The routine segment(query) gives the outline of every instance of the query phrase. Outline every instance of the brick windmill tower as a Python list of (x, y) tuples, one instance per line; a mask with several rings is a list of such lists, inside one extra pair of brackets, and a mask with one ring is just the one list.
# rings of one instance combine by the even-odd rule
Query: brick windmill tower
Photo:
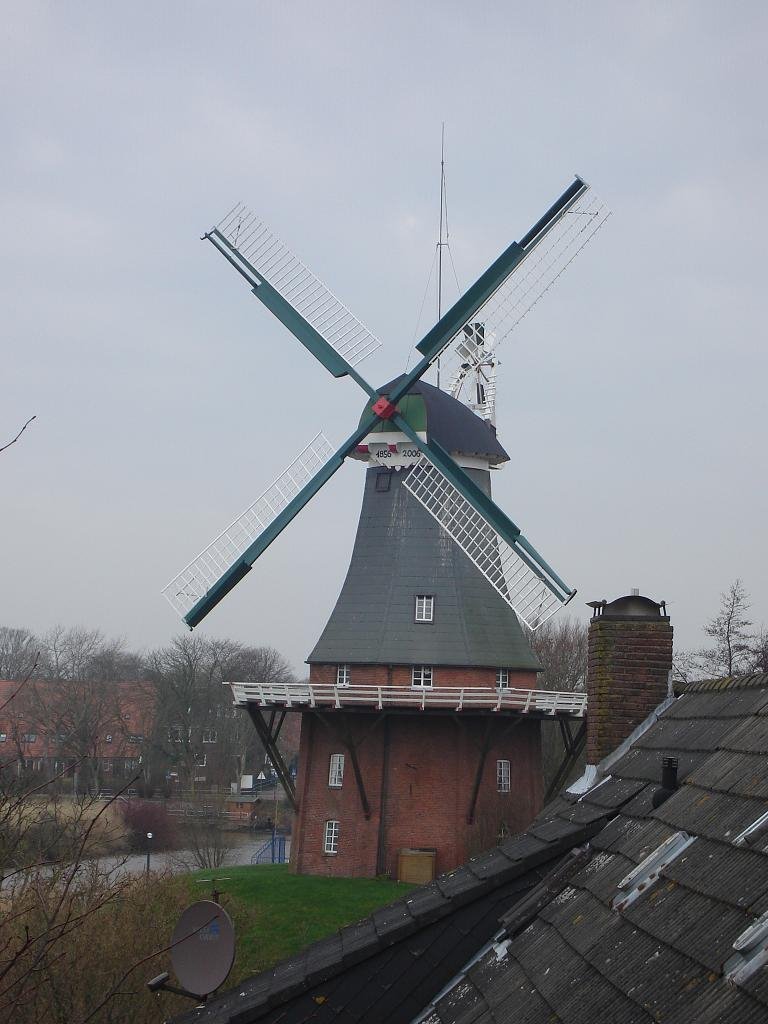
[[(449, 870), (476, 850), (492, 844), (500, 831), (522, 829), (541, 802), (540, 721), (584, 716), (584, 696), (536, 691), (537, 661), (525, 640), (519, 620), (534, 630), (574, 594), (491, 499), (490, 473), (510, 458), (495, 436), (494, 417), (496, 348), (604, 222), (609, 213), (579, 177), (519, 242), (513, 242), (416, 347), (422, 357), (412, 371), (374, 390), (354, 367), (380, 343), (262, 224), (239, 205), (206, 236), (249, 283), (253, 292), (335, 376), (350, 375), (370, 399), (354, 432), (336, 451), (319, 433), (282, 476), (164, 589), (165, 596), (192, 628), (249, 572), (256, 559), (348, 457), (368, 463), (361, 515), (348, 574), (326, 628), (309, 657), (309, 683), (272, 685), (231, 683), (236, 703), (246, 708), (297, 813), (291, 862), (298, 872), (350, 875), (396, 874), (416, 862), (432, 871)], [(288, 713), (302, 714), (299, 776), (294, 786), (276, 744)], [(450, 385), (445, 392), (421, 379), (441, 356)]]

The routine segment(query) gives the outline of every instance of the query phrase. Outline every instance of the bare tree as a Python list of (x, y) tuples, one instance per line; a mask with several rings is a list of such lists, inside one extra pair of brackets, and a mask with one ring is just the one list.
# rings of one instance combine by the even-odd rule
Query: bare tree
[(220, 640), (186, 634), (174, 639), (170, 645), (149, 655), (147, 674), (155, 690), (156, 723), (153, 737), (154, 757), (173, 766), (193, 794), (196, 787), (195, 779), (204, 773), (207, 783), (213, 780), (228, 786), (247, 763), (262, 765), (263, 750), (246, 715), (232, 705), (231, 691), (221, 684), (225, 681), (277, 682), (294, 679), (290, 667), (276, 649), (248, 647), (229, 640)]
[(31, 683), (27, 688), (22, 706), (25, 719), (38, 733), (46, 736), (52, 752), (56, 757), (77, 764), (84, 790), (96, 792), (101, 788), (100, 764), (107, 735), (120, 736), (123, 732), (123, 718), (119, 692), (113, 684), (89, 679), (68, 679), (55, 682), (43, 681)]
[[(531, 646), (543, 665), (544, 671), (539, 677), (537, 686), (549, 690), (583, 692), (586, 686), (588, 629), (585, 625), (572, 618), (551, 619), (533, 633), (530, 639)], [(542, 722), (542, 762), (545, 790), (554, 777), (565, 755), (561, 734), (553, 722)], [(583, 757), (574, 768), (573, 774), (579, 773), (582, 766)]]
[(28, 675), (35, 660), (39, 645), (31, 631), (24, 628), (12, 628), (2, 626), (0, 630), (0, 679), (17, 681), (22, 680)]
[(537, 682), (540, 688), (552, 690), (583, 692), (586, 685), (587, 655), (587, 643), (588, 631), (586, 626), (569, 616), (555, 620), (549, 620), (530, 636), (531, 647), (544, 665), (544, 671)]
[(757, 634), (754, 636), (750, 654), (750, 668), (752, 672), (768, 673), (768, 631), (765, 627), (761, 627)]
[(674, 679), (686, 682), (704, 678), (726, 677), (754, 672), (768, 672), (768, 633), (762, 625), (755, 631), (749, 615), (750, 605), (749, 596), (741, 579), (737, 579), (721, 594), (719, 612), (704, 625), (704, 632), (712, 642), (710, 646), (691, 651), (676, 651), (673, 664)]
[(700, 651), (699, 658), (704, 671), (711, 676), (732, 676), (748, 670), (756, 636), (749, 630), (753, 622), (747, 617), (750, 606), (749, 598), (741, 579), (736, 579), (721, 596), (719, 612), (704, 627), (705, 634), (713, 641), (713, 645)]

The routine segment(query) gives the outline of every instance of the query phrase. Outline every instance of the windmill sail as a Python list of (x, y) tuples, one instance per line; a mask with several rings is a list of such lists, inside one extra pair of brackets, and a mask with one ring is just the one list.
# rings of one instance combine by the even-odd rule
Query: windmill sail
[(566, 588), (522, 536), (506, 540), (480, 511), (476, 509), (432, 461), (424, 455), (403, 480), (403, 484), (448, 534), (531, 630), (535, 630), (573, 596), (575, 592)]
[(243, 562), (242, 571), (233, 579), (232, 586), (248, 571), (250, 564), (274, 537), (268, 539), (248, 562), (249, 549), (260, 539), (312, 481), (319, 477), (316, 491), (344, 460), (340, 457), (333, 461), (334, 449), (322, 433), (318, 433), (283, 473), (239, 516), (161, 591), (173, 608), (191, 625), (197, 624), (209, 608), (194, 616), (189, 615), (223, 579)]
[[(336, 376), (340, 376), (380, 347), (381, 343), (317, 277), (276, 237), (262, 221), (242, 204), (237, 204), (207, 237), (221, 248), (221, 244), (255, 275), (254, 292), (283, 322)], [(326, 346), (341, 359), (328, 358)]]
[[(443, 371), (449, 382), (448, 392), (454, 397), (459, 397), (464, 382), (476, 367), (493, 360), (496, 348), (518, 325), (536, 305), (604, 224), (610, 215), (610, 211), (588, 186), (561, 214), (546, 234), (539, 233), (528, 245), (525, 256), (494, 292), (478, 309), (472, 317), (473, 322), (462, 326), (449, 342), (450, 350), (443, 354)], [(480, 346), (468, 344), (468, 337), (473, 341), (479, 325), (483, 327), (483, 342)], [(487, 418), (491, 419), (493, 410), (489, 408)]]
[(608, 212), (578, 176), (519, 242), (512, 242), (416, 346), (423, 359), (385, 395), (371, 388), (354, 367), (381, 345), (377, 338), (319, 281), (256, 216), (240, 203), (205, 236), (248, 282), (254, 293), (334, 376), (352, 376), (373, 402), (348, 440), (335, 452), (319, 433), (284, 473), (162, 590), (166, 599), (192, 628), (246, 575), (257, 558), (340, 467), (345, 459), (380, 422), (389, 421), (425, 453), (403, 483), (435, 518), (531, 629), (535, 629), (575, 593), (556, 575), (515, 526), (433, 438), (425, 443), (399, 413), (397, 404), (451, 342), (461, 335), (460, 371), (471, 368), (475, 371), (474, 407), (492, 421), (495, 389), (495, 346), (525, 316), (607, 218)]

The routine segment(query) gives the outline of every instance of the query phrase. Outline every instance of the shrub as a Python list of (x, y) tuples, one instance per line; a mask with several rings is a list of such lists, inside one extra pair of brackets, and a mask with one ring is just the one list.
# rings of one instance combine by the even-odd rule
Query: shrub
[(124, 821), (129, 833), (129, 843), (132, 849), (144, 851), (147, 844), (146, 833), (151, 832), (153, 836), (151, 847), (155, 850), (176, 848), (178, 844), (178, 835), (176, 824), (164, 804), (141, 800), (130, 800), (122, 803), (122, 812)]

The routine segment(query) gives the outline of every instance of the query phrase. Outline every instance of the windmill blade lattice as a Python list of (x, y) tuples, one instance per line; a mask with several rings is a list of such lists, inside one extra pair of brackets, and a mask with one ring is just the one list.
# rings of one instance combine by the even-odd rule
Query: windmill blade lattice
[[(488, 362), (500, 343), (512, 332), (538, 303), (610, 217), (611, 211), (590, 187), (586, 189), (562, 214), (547, 234), (537, 236), (526, 250), (525, 258), (474, 315), (471, 322), (455, 335), (452, 343), (443, 355), (444, 374), (449, 381), (448, 392), (454, 397), (458, 397), (467, 376), (475, 367)], [(492, 407), (485, 418), (492, 418)]]
[(334, 448), (320, 431), (280, 476), (239, 516), (162, 589), (163, 594), (177, 613), (186, 618), (190, 612), (248, 550), (297, 496), (313, 477), (333, 456)]
[(404, 478), (403, 484), (433, 517), (530, 629), (535, 630), (572, 597), (574, 592), (562, 587), (528, 544), (526, 552), (517, 544), (509, 544), (488, 521), (425, 455)]
[(232, 250), (254, 270), (259, 278), (267, 282), (323, 339), (347, 363), (354, 366), (380, 347), (382, 343), (270, 230), (262, 221), (242, 204), (237, 204), (216, 227), (216, 232), (228, 242)]
[[(471, 343), (462, 360), (475, 363), (523, 318), (607, 218), (608, 212), (578, 176), (520, 242), (512, 242), (416, 346), (422, 360), (385, 393), (376, 392), (354, 368), (381, 343), (255, 216), (239, 203), (206, 237), (249, 284), (254, 294), (335, 377), (351, 375), (372, 401), (353, 433), (336, 451), (320, 433), (279, 478), (164, 588), (164, 596), (192, 628), (244, 577), (259, 556), (379, 424), (389, 421), (424, 453), (404, 482), (407, 488), (435, 518), (532, 630), (576, 593), (556, 575), (515, 526), (433, 438), (424, 442), (401, 414), (398, 403), (458, 335)], [(481, 404), (493, 403), (495, 375), (484, 378), (488, 386)]]

